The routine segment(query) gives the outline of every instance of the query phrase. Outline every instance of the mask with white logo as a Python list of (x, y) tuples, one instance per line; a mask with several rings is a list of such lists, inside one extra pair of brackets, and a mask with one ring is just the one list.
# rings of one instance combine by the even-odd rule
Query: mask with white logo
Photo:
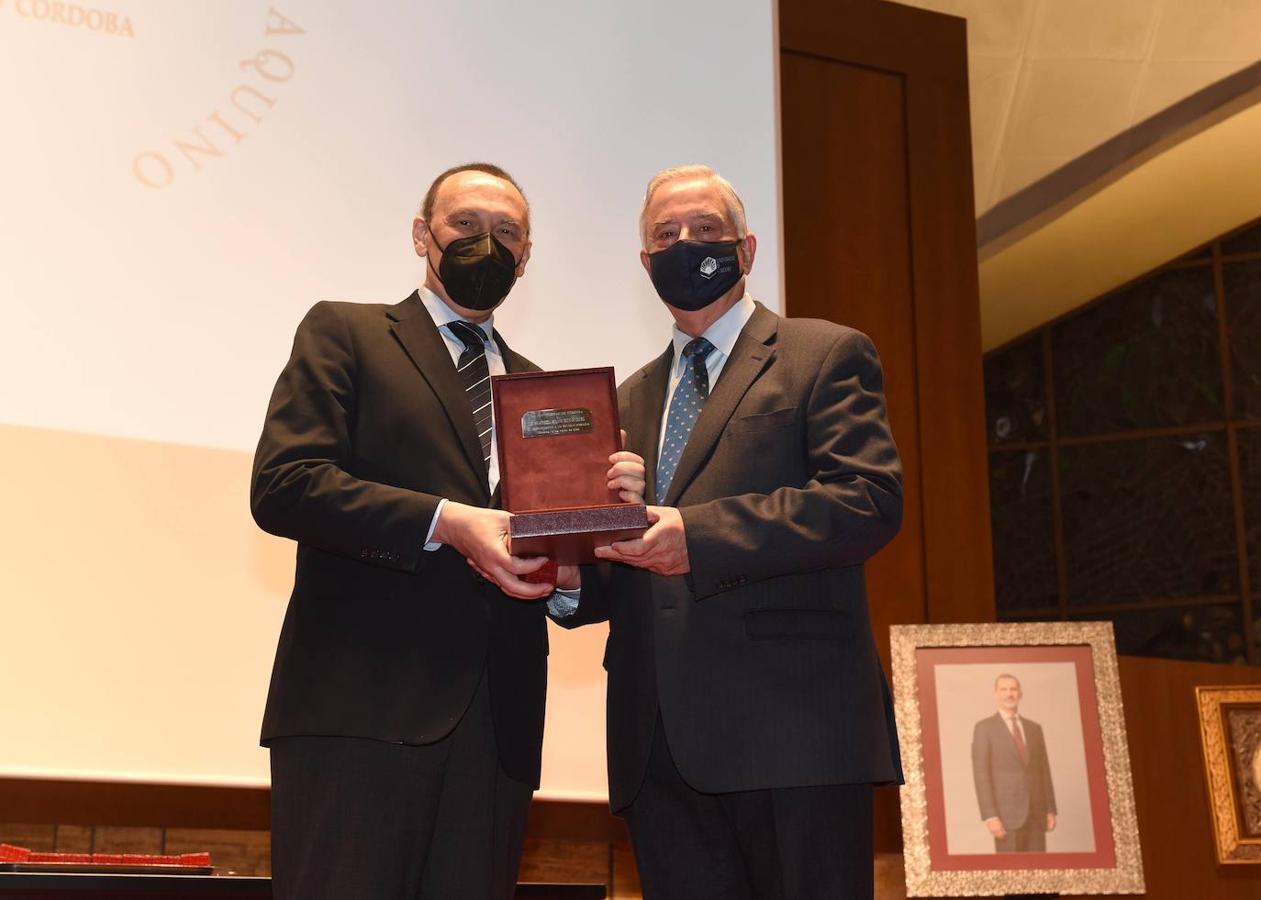
[(659, 296), (671, 306), (688, 311), (697, 311), (709, 305), (728, 292), (743, 275), (737, 253), (740, 241), (710, 242), (679, 240), (669, 247), (649, 255), (651, 280)]

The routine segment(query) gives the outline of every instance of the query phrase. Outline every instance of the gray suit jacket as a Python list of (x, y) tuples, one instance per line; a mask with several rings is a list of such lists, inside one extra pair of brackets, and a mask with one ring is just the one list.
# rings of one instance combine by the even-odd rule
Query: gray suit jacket
[(1057, 812), (1043, 731), (1040, 725), (1022, 716), (1020, 720), (1025, 734), (1027, 762), (1022, 762), (1010, 730), (1000, 714), (995, 714), (976, 723), (972, 744), (973, 772), (981, 818), (985, 820), (998, 816), (1007, 830), (1019, 829), (1029, 820), (1045, 824), (1046, 814)]
[(677, 506), (685, 522), (691, 574), (665, 578), (622, 565), (585, 570), (579, 611), (563, 625), (608, 619), (608, 743), (611, 805), (615, 811), (632, 803), (642, 780), (659, 714), (678, 770), (698, 790), (713, 792), (845, 783), (900, 782), (902, 775), (889, 693), (872, 637), (862, 565), (898, 532), (902, 508), (900, 466), (885, 412), (880, 364), (870, 340), (853, 329), (818, 320), (782, 319), (760, 305), (743, 330), (696, 423), (666, 497), (656, 498), (651, 488), (673, 348), (627, 379), (618, 391), (630, 449), (646, 458), (649, 503)]

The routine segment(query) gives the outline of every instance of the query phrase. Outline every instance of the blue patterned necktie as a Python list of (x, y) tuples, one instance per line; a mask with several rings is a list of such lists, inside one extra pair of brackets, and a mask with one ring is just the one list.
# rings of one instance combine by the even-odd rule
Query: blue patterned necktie
[(684, 371), (671, 399), (666, 421), (664, 441), (661, 448), (656, 477), (656, 497), (658, 502), (663, 502), (675, 473), (682, 454), (709, 393), (709, 385), (706, 358), (716, 348), (705, 338), (695, 338), (684, 347), (682, 354), (685, 364)]
[(470, 403), (481, 446), (484, 463), (489, 471), (493, 422), (492, 417), (492, 396), (488, 363), (486, 358), (484, 333), (480, 328), (458, 319), (446, 324), (451, 332), (466, 347), (457, 362), (457, 369)]

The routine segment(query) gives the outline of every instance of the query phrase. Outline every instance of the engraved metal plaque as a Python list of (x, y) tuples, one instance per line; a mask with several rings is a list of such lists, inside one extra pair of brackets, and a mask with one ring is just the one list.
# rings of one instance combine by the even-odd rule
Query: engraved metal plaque
[(593, 431), (593, 419), (591, 411), (585, 408), (571, 408), (563, 409), (555, 408), (526, 411), (522, 417), (522, 434), (524, 438), (530, 438), (570, 434), (589, 433)]

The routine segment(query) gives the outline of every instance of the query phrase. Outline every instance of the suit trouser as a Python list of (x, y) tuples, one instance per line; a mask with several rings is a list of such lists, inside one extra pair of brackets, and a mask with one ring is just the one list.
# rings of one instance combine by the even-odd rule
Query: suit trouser
[(354, 738), (322, 737), (283, 737), (271, 741), (273, 891), (276, 898), (355, 900), (359, 898), (422, 898), (426, 900), (499, 900), (513, 897), (532, 788), (505, 775), (499, 763), (485, 675), (469, 707), (451, 735), (434, 744), (417, 746)]
[(834, 785), (707, 794), (695, 790), (684, 781), (670, 755), (661, 722), (658, 718), (645, 779), (635, 800), (625, 812), (646, 900), (825, 900), (869, 900), (873, 895), (873, 805), (871, 784)]

